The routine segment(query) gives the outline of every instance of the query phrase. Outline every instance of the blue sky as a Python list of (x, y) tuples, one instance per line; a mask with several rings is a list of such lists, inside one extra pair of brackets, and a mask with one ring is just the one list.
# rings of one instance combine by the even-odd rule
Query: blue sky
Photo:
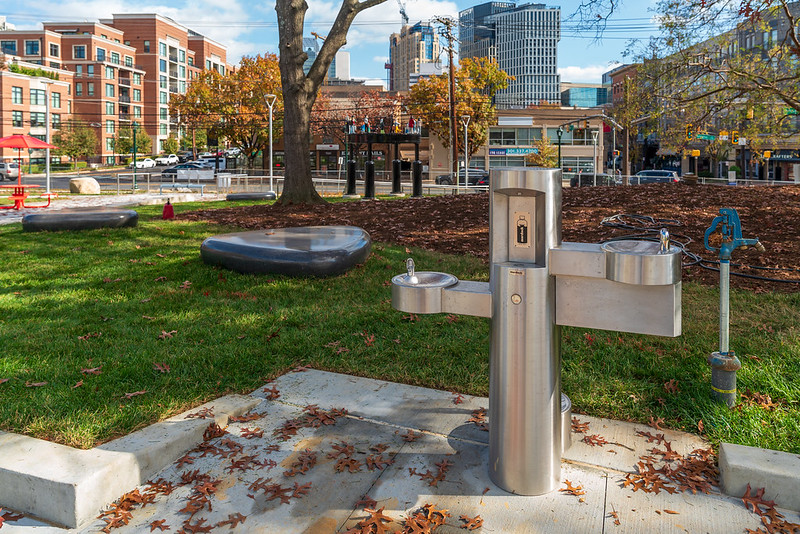
[[(109, 17), (115, 13), (160, 13), (227, 46), (229, 51), (229, 62), (236, 63), (241, 56), (267, 52), (277, 53), (277, 33), (274, 3), (256, 3), (250, 0), (170, 0), (161, 2), (121, 0), (40, 0), (5, 12), (8, 22), (15, 24), (18, 29), (40, 29), (42, 21), (96, 20)], [(653, 14), (648, 10), (654, 0), (624, 0), (621, 7), (611, 20), (603, 38), (598, 41), (592, 31), (578, 31), (575, 24), (566, 20), (579, 4), (577, 0), (560, 3), (548, 2), (550, 6), (560, 6), (562, 11), (562, 39), (559, 46), (559, 69), (563, 81), (599, 83), (602, 73), (610, 69), (614, 63), (624, 61), (622, 54), (630, 38), (645, 38), (657, 28), (649, 21)], [(399, 29), (401, 23), (398, 0), (388, 0), (382, 4), (361, 13), (356, 19), (348, 35), (347, 49), (351, 55), (351, 75), (355, 78), (385, 80), (384, 64), (388, 57), (388, 36)], [(457, 16), (458, 11), (480, 2), (466, 0), (404, 0), (410, 23), (429, 20), (437, 16)], [(306, 35), (313, 31), (325, 36), (340, 4), (334, 0), (307, 0), (309, 9), (306, 20)]]

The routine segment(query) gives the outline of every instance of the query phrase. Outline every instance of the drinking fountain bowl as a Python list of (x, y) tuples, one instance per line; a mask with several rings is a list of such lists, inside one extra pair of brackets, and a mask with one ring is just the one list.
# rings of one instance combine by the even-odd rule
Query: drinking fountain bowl
[(657, 242), (640, 240), (622, 240), (604, 243), (601, 247), (605, 254), (606, 266), (606, 279), (613, 281), (629, 284), (646, 285), (668, 285), (675, 284), (681, 280), (681, 249), (675, 246), (661, 244)]
[(425, 314), (442, 312), (442, 289), (458, 284), (458, 278), (447, 273), (423, 271), (417, 272), (412, 270), (408, 273), (397, 275), (392, 278), (392, 306), (397, 310), (409, 313), (418, 313)]

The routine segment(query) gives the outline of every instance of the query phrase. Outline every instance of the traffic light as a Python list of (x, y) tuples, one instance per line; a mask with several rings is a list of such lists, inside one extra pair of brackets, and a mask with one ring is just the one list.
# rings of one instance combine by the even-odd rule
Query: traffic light
[(765, 150), (763, 153), (763, 157), (766, 159), (770, 159), (771, 157), (771, 151), (769, 150)]
[(616, 158), (620, 156), (620, 151), (618, 150), (614, 150), (612, 153), (614, 158)]
[(738, 131), (735, 131), (735, 130), (731, 132), (731, 143), (735, 145), (737, 145), (739, 142), (739, 135)]
[(686, 126), (686, 130), (685, 137), (686, 141), (692, 141), (694, 138), (693, 125), (691, 124), (687, 124)]

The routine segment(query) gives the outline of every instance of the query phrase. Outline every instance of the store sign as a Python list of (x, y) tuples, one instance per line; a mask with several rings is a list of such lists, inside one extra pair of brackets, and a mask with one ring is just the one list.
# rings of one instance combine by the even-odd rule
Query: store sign
[(327, 150), (334, 150), (338, 151), (339, 149), (339, 145), (337, 144), (317, 144), (316, 146), (316, 150), (320, 151)]
[(520, 155), (526, 155), (532, 153), (538, 154), (538, 148), (505, 148), (501, 149), (495, 148), (494, 149), (490, 148), (489, 151), (489, 155), (492, 156)]

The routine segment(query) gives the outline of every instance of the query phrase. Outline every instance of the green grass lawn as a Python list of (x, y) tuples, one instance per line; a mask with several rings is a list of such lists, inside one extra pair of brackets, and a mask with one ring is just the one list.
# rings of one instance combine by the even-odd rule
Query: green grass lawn
[[(279, 276), (247, 276), (207, 266), (199, 258), (199, 246), (204, 237), (236, 229), (191, 222), (160, 220), (161, 207), (141, 207), (138, 228), (64, 233), (23, 233), (19, 224), (0, 227), (0, 250), (4, 261), (0, 276), (0, 329), (3, 341), (0, 382), (0, 428), (81, 447), (90, 447), (224, 394), (248, 392), (298, 365), (479, 395), (488, 395), (489, 320), (439, 315), (413, 317), (390, 308), (390, 278), (404, 270), (405, 248), (375, 243), (369, 261), (343, 276), (329, 279), (296, 279)], [(739, 375), (740, 390), (771, 396), (774, 408), (745, 402), (732, 411), (710, 401), (710, 369), (705, 359), (718, 345), (717, 290), (686, 283), (683, 293), (683, 336), (674, 339), (563, 327), (563, 386), (578, 412), (640, 422), (663, 418), (664, 426), (697, 432), (700, 419), (707, 438), (800, 453), (800, 307), (797, 295), (732, 292), (731, 345), (744, 363)], [(412, 250), (418, 269), (449, 272), (466, 280), (488, 280), (488, 267), (476, 259)], [(200, 203), (175, 205), (178, 211), (200, 208)], [(663, 385), (674, 379), (679, 391), (668, 392)]]

